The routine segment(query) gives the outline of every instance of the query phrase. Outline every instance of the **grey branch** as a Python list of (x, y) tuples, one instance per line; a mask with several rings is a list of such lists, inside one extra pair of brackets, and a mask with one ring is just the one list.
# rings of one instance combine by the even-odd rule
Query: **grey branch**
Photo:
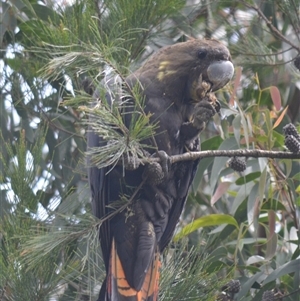
[[(271, 151), (252, 149), (254, 150), (242, 149), (238, 149), (236, 150), (213, 150), (203, 151), (191, 152), (180, 155), (175, 155), (170, 157), (171, 163), (175, 163), (180, 161), (184, 161), (195, 160), (200, 158), (213, 157), (252, 157), (256, 158), (261, 157), (265, 157), (275, 159), (275, 158), (282, 159), (300, 159), (300, 153), (296, 153), (281, 151)], [(161, 160), (158, 158), (150, 159), (156, 162), (158, 162)]]

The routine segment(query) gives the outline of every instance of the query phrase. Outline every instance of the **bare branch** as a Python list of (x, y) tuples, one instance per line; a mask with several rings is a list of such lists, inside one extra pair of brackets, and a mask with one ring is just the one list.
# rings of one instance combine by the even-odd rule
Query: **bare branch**
[[(171, 156), (171, 163), (177, 163), (175, 162), (194, 160), (201, 158), (214, 157), (252, 157), (257, 158), (261, 157), (285, 159), (300, 159), (300, 153), (296, 153), (281, 151), (271, 151), (252, 149), (254, 150), (242, 149), (236, 150), (213, 150), (203, 151), (191, 152), (180, 155)], [(151, 161), (155, 162), (159, 162), (161, 160), (158, 158), (150, 158)], [(149, 163), (149, 159), (146, 161), (141, 161), (144, 163)]]

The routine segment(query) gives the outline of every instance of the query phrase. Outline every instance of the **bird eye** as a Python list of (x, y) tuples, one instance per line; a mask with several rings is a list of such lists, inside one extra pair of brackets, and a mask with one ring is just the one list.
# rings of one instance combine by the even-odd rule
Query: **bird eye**
[(205, 50), (199, 50), (197, 54), (197, 55), (199, 59), (204, 59), (206, 57), (207, 53), (207, 51)]

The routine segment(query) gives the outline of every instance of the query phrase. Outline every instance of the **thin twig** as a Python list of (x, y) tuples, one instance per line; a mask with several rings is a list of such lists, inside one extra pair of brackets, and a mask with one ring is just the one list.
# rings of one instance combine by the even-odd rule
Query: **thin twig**
[(272, 23), (265, 15), (257, 5), (252, 5), (248, 3), (245, 1), (241, 1), (245, 6), (256, 11), (258, 14), (266, 23), (271, 32), (275, 36), (281, 40), (285, 42), (296, 50), (300, 53), (300, 48), (283, 35)]

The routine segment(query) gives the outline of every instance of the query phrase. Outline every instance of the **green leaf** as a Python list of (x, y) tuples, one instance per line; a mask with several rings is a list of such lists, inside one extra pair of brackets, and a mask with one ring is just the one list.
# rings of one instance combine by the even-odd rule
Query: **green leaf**
[[(259, 237), (261, 238), (244, 238), (240, 240), (242, 241), (244, 245), (251, 244), (263, 244), (267, 242), (267, 238), (263, 237)], [(228, 245), (234, 245), (234, 246), (239, 242), (236, 240), (232, 240), (234, 241), (231, 241), (225, 244)]]
[(234, 183), (237, 185), (243, 185), (258, 178), (259, 176), (260, 178), (261, 172), (254, 172), (252, 173), (251, 173), (243, 177), (241, 177)]
[[(214, 190), (219, 177), (220, 173), (224, 168), (226, 165), (227, 160), (228, 162), (228, 158), (224, 157), (219, 157), (215, 158), (212, 168), (210, 181), (211, 189)], [(230, 150), (237, 149), (238, 147), (237, 143), (234, 137), (231, 137), (223, 141), (219, 148), (219, 150)]]
[(210, 262), (212, 263), (206, 267), (206, 272), (208, 273), (212, 273), (216, 271), (220, 271), (223, 268), (227, 266), (225, 263), (220, 260), (219, 261), (220, 257), (219, 259), (215, 259), (215, 260)]
[(258, 158), (258, 161), (260, 169), (259, 169), (261, 173), (265, 170), (264, 169), (268, 166), (268, 158)]
[(297, 181), (300, 181), (300, 172), (296, 174), (291, 178)]
[(246, 265), (238, 265), (238, 269), (241, 270), (249, 271), (253, 274), (259, 271), (260, 271), (258, 267)]
[(255, 282), (256, 282), (264, 275), (265, 271), (260, 271), (246, 281), (242, 286), (241, 290), (236, 296), (236, 300), (242, 300), (242, 297), (247, 294), (247, 293), (251, 288)]
[(256, 183), (254, 187), (252, 189), (249, 195), (247, 203), (247, 216), (248, 224), (253, 226), (255, 230), (255, 234), (257, 232), (258, 222), (258, 216), (259, 212), (258, 207), (259, 203), (257, 199), (258, 191), (258, 183)]
[[(61, 18), (56, 12), (56, 11), (51, 8), (44, 5), (34, 4), (32, 4), (32, 8), (34, 9), (36, 16), (40, 19), (44, 21), (49, 21), (47, 20), (51, 19), (51, 21), (57, 21)], [(59, 25), (59, 22), (57, 22), (57, 25)]]
[(299, 257), (300, 255), (300, 250), (299, 245), (293, 254), (292, 257), (292, 259), (295, 259)]
[(269, 259), (273, 258), (276, 253), (277, 247), (278, 237), (276, 233), (275, 232), (267, 242), (266, 259), (267, 259), (271, 260)]
[(239, 107), (238, 108), (240, 112), (241, 120), (241, 124), (243, 128), (243, 132), (246, 143), (247, 148), (249, 148), (249, 130), (247, 124), (247, 122), (245, 118), (244, 114)]
[(234, 215), (239, 207), (248, 196), (252, 189), (255, 184), (254, 182), (250, 182), (242, 186), (241, 187), (238, 192), (235, 198), (231, 207), (230, 213)]
[(267, 175), (267, 168), (265, 168), (262, 173), (261, 178), (260, 176), (259, 187), (259, 200), (261, 204), (264, 198), (264, 195), (266, 183)]
[(297, 272), (299, 272), (300, 263), (300, 259), (296, 259), (289, 262), (278, 268), (274, 271), (264, 280), (263, 285), (267, 283), (275, 280), (280, 278), (281, 276), (292, 273)]
[(282, 147), (284, 144), (284, 135), (281, 134), (274, 130), (273, 132), (274, 144), (275, 147)]
[(292, 160), (288, 159), (283, 159), (282, 162), (285, 166), (285, 174), (286, 178), (289, 178), (292, 170), (292, 162), (293, 164)]
[(278, 200), (274, 199), (269, 199), (265, 202), (264, 202), (261, 208), (261, 210), (276, 210), (274, 211), (279, 210), (286, 211), (286, 209), (284, 205)]
[(211, 165), (214, 160), (213, 156), (212, 158), (205, 158), (201, 159), (197, 170), (196, 175), (193, 181), (192, 186), (192, 190), (195, 191), (196, 191), (202, 179), (205, 174), (206, 169)]
[(237, 115), (234, 119), (232, 123), (233, 127), (234, 134), (236, 141), (240, 147), (241, 128), (241, 115)]
[(211, 138), (206, 140), (202, 143), (201, 144), (201, 149), (202, 151), (209, 150), (217, 150), (220, 146), (223, 141), (223, 139), (219, 136), (215, 136)]
[(203, 227), (216, 226), (223, 224), (228, 224), (233, 225), (237, 228), (239, 228), (239, 226), (235, 218), (230, 215), (216, 214), (213, 214), (199, 218), (195, 220), (191, 223), (187, 225), (176, 235), (175, 234), (174, 240), (175, 242), (184, 237), (197, 230), (198, 229)]

